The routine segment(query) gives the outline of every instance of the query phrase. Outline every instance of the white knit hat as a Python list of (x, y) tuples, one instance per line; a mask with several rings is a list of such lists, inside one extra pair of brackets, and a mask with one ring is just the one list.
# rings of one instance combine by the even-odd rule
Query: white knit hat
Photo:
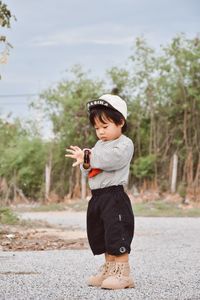
[(127, 106), (125, 101), (120, 97), (116, 95), (109, 94), (105, 94), (98, 98), (98, 99), (90, 101), (87, 104), (88, 109), (90, 112), (90, 109), (96, 106), (102, 105), (108, 107), (112, 108), (116, 110), (122, 114), (125, 119), (127, 118)]

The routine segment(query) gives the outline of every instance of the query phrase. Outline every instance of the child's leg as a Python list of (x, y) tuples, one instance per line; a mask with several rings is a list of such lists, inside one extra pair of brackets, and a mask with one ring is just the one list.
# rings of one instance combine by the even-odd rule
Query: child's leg
[(115, 262), (128, 262), (129, 260), (129, 254), (128, 253), (124, 253), (124, 254), (118, 256), (114, 256), (114, 258)]
[(121, 289), (135, 287), (133, 279), (130, 274), (129, 258), (129, 254), (127, 253), (117, 256), (111, 256), (114, 257), (115, 261), (115, 267), (112, 271), (109, 277), (108, 277), (102, 282), (101, 287), (107, 289)]
[(100, 287), (103, 281), (109, 277), (112, 273), (112, 270), (115, 269), (115, 256), (105, 253), (105, 262), (100, 268), (97, 274), (90, 276), (88, 280), (87, 279), (87, 284), (90, 286)]
[(109, 255), (108, 253), (105, 253), (105, 261), (108, 262), (114, 262), (116, 258), (117, 257), (113, 255)]

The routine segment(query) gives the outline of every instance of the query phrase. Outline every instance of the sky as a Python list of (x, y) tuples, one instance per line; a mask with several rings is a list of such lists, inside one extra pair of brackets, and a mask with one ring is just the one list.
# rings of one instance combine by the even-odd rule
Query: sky
[(0, 66), (0, 73), (2, 77), (0, 81), (0, 118), (10, 112), (15, 116), (23, 118), (36, 117), (33, 112), (28, 108), (28, 104), (42, 91), (53, 86), (67, 76), (65, 71), (71, 69), (74, 64), (81, 64), (85, 70), (90, 70), (94, 77), (104, 78), (106, 70), (113, 66), (122, 66), (127, 60), (131, 53), (135, 38), (139, 36), (144, 36), (152, 47), (158, 48), (162, 45), (167, 45), (173, 37), (182, 32), (189, 38), (195, 38), (200, 32), (200, 0), (194, 0), (98, 0), (58, 0), (54, 1), (44, 0), (3, 0), (18, 20), (11, 23), (11, 29), (2, 29), (0, 34), (5, 34), (8, 40), (13, 46), (10, 52), (8, 63)]

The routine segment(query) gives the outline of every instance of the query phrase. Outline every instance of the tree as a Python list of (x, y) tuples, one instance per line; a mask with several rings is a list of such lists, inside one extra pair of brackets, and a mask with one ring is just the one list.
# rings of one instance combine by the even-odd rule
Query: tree
[[(128, 59), (128, 64), (121, 67), (114, 67), (107, 72), (111, 81), (111, 87), (115, 86), (119, 90), (119, 94), (128, 102), (128, 129), (126, 134), (134, 141), (135, 147), (134, 159), (131, 168), (130, 182), (136, 184), (138, 188), (151, 187), (158, 188), (162, 191), (170, 190), (171, 183), (173, 177), (173, 191), (180, 191), (184, 186), (184, 193), (193, 195), (193, 199), (198, 200), (200, 195), (200, 95), (199, 91), (200, 81), (199, 65), (200, 59), (200, 43), (198, 38), (188, 39), (183, 35), (178, 35), (158, 54), (148, 46), (144, 39), (137, 39), (134, 47), (132, 56)], [(1, 179), (6, 180), (8, 187), (14, 183), (28, 197), (37, 198), (44, 194), (44, 177), (45, 165), (48, 165), (48, 176), (49, 184), (45, 194), (49, 193), (49, 187), (62, 199), (67, 195), (71, 197), (80, 197), (80, 168), (72, 168), (72, 161), (65, 158), (65, 149), (71, 145), (77, 145), (83, 148), (93, 146), (96, 140), (94, 132), (90, 126), (86, 110), (86, 102), (112, 89), (105, 88), (105, 82), (91, 78), (80, 66), (74, 66), (71, 72), (66, 73), (68, 77), (42, 93), (35, 106), (44, 110), (53, 127), (54, 138), (50, 141), (46, 142), (39, 137), (36, 131), (29, 131), (17, 121), (13, 123), (0, 120), (0, 173)], [(176, 158), (173, 169), (173, 157)]]
[(200, 95), (199, 91), (200, 81), (199, 71), (200, 51), (200, 43), (198, 38), (188, 39), (183, 35), (177, 35), (167, 47), (162, 47), (159, 55), (151, 48), (147, 44), (144, 38), (137, 38), (135, 42), (132, 54), (126, 68), (112, 68), (109, 74), (112, 80), (121, 90), (120, 92), (126, 96), (129, 108), (128, 125), (128, 135), (135, 141), (135, 160), (136, 166), (132, 168), (132, 176), (141, 182), (146, 179), (145, 162), (149, 163), (149, 158), (152, 154), (154, 158), (151, 162), (151, 167), (148, 172), (148, 178), (160, 186), (165, 186), (169, 190), (172, 174), (171, 167), (174, 155), (177, 154), (178, 160), (178, 170), (177, 179), (179, 184), (184, 183), (189, 191), (193, 188), (193, 194), (196, 193), (200, 184), (200, 161), (199, 157), (200, 149)]
[(70, 79), (61, 81), (56, 87), (48, 90), (42, 93), (39, 104), (38, 105), (40, 109), (42, 104), (46, 114), (53, 124), (53, 130), (55, 137), (52, 143), (52, 189), (61, 196), (63, 196), (68, 192), (69, 197), (80, 197), (80, 169), (77, 167), (73, 169), (71, 160), (65, 158), (65, 149), (71, 145), (78, 145), (82, 148), (91, 147), (94, 143), (95, 137), (90, 128), (86, 107), (86, 102), (93, 98), (95, 99), (101, 94), (103, 82), (101, 81), (93, 80), (89, 78), (88, 73), (84, 72), (80, 66), (74, 66), (69, 74)]
[(11, 199), (16, 199), (16, 195), (17, 193), (24, 198), (38, 199), (44, 195), (44, 173), (47, 156), (48, 145), (42, 141), (40, 137), (36, 136), (31, 136), (30, 132), (22, 127), (21, 123), (17, 120), (11, 123), (7, 121), (0, 120), (0, 141), (1, 139), (0, 148), (0, 198), (6, 202), (7, 202)]
[(179, 172), (179, 179), (190, 189), (197, 190), (200, 185), (200, 95), (199, 91), (200, 81), (199, 65), (200, 59), (200, 42), (199, 38), (190, 39), (186, 39), (184, 35), (180, 35), (173, 39), (171, 45), (165, 51), (165, 59), (173, 61), (173, 66), (171, 63), (168, 75), (172, 79), (171, 83), (169, 106), (169, 116), (171, 120), (171, 132), (173, 132), (173, 138), (172, 147), (174, 148), (174, 152), (178, 151), (181, 172)]
[[(16, 21), (16, 17), (11, 15), (11, 11), (8, 9), (7, 5), (0, 1), (0, 26), (3, 27), (10, 28), (11, 24), (10, 23), (12, 16)], [(12, 48), (12, 46), (7, 40), (6, 36), (4, 36), (0, 35), (0, 43), (2, 43), (4, 44), (4, 48), (2, 52), (0, 54), (0, 64), (3, 64), (7, 63), (7, 59), (10, 51), (10, 48)], [(1, 76), (0, 78), (1, 80)]]

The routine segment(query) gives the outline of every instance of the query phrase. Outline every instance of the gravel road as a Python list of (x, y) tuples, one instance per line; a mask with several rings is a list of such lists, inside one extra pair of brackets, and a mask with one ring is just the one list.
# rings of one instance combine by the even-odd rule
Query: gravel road
[[(0, 300), (27, 300), (31, 299), (36, 300), (65, 300), (111, 300), (126, 300), (130, 299), (143, 300), (163, 300), (161, 299), (173, 300), (177, 299), (184, 300), (200, 300), (200, 218), (137, 218), (136, 220), (136, 232), (134, 240), (132, 244), (132, 251), (130, 257), (130, 262), (136, 285), (136, 289), (131, 289), (112, 291), (103, 290), (99, 288), (88, 287), (85, 282), (86, 278), (97, 269), (99, 265), (103, 262), (103, 256), (98, 256), (94, 257), (89, 250), (70, 250), (31, 252), (0, 252)], [(48, 217), (51, 214), (50, 220), (56, 223), (56, 218), (61, 226), (77, 226), (83, 230), (85, 229), (85, 213), (79, 213), (70, 218), (66, 222), (62, 211), (59, 218), (59, 213), (48, 213)]]

